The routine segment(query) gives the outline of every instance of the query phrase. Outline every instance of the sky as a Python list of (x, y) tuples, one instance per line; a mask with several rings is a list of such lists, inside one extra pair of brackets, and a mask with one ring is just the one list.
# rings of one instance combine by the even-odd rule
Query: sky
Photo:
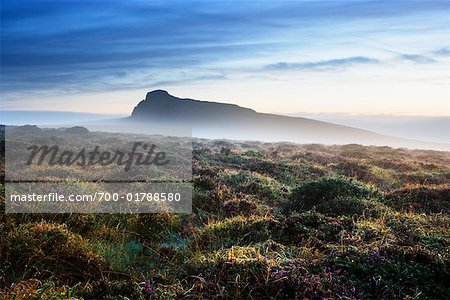
[(450, 116), (450, 1), (267, 1), (95, 1), (1, 0), (1, 110), (34, 110), (129, 114), (147, 92), (156, 89), (164, 89), (179, 97), (233, 103), (263, 112), (287, 114), (304, 113), (323, 113), (440, 116)]

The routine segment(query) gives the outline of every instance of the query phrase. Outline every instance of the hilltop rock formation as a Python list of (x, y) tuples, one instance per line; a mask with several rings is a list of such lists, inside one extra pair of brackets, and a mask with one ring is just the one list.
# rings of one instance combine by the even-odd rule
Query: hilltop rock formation
[(255, 116), (257, 113), (253, 110), (241, 107), (237, 105), (205, 101), (201, 101), (192, 99), (183, 99), (170, 95), (167, 91), (161, 90), (157, 90), (147, 93), (146, 98), (139, 103), (134, 109), (132, 113), (132, 118), (136, 119), (169, 120), (195, 121), (204, 120), (221, 120), (231, 118), (243, 118)]

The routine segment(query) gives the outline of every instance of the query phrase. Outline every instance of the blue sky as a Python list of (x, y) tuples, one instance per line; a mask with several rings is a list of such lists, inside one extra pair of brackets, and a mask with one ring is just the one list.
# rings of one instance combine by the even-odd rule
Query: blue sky
[(146, 92), (153, 89), (165, 89), (177, 96), (234, 103), (264, 112), (285, 113), (305, 112), (310, 113), (389, 114), (414, 115), (450, 115), (450, 1), (200, 1), (39, 1), (1, 0), (1, 69), (2, 109), (61, 110), (128, 114)]

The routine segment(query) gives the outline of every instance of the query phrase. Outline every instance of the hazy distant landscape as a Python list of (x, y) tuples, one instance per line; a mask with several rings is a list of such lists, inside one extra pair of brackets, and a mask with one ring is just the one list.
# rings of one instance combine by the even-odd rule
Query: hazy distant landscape
[(60, 111), (28, 111), (0, 110), (0, 119), (3, 125), (60, 125), (80, 124), (81, 123), (124, 117), (125, 115), (96, 114), (94, 113), (70, 112)]
[[(450, 134), (448, 128), (450, 128), (450, 117), (401, 116), (389, 115), (352, 115), (298, 113), (290, 116), (301, 117), (364, 129), (387, 135), (395, 136), (403, 138), (441, 143), (449, 143), (450, 139)], [(2, 110), (0, 113), (0, 118), (4, 124), (17, 125), (35, 124), (38, 125), (51, 125), (98, 121), (99, 120), (107, 120), (126, 117), (126, 114), (121, 115), (67, 112), (59, 111), (16, 111)]]
[[(378, 116), (366, 115), (362, 116), (348, 115), (323, 115), (303, 113), (299, 113), (291, 116), (297, 117), (301, 117), (364, 129), (384, 134), (403, 138), (426, 141), (441, 143), (448, 143), (450, 138), (448, 131), (450, 124), (450, 117), (431, 117), (409, 116)], [(0, 118), (4, 124), (17, 125), (35, 124), (40, 125), (75, 124), (81, 122), (88, 122), (126, 117), (127, 115), (96, 114), (90, 113), (78, 113), (58, 111), (12, 111), (4, 110), (0, 112)]]
[(305, 117), (328, 122), (374, 131), (383, 134), (405, 138), (426, 141), (444, 143), (449, 143), (450, 139), (450, 135), (449, 131), (450, 125), (450, 117), (446, 116), (407, 116), (385, 115), (356, 115), (334, 114), (315, 114), (299, 113), (292, 116)]
[[(448, 127), (450, 119), (445, 117), (427, 119), (423, 118), (387, 117), (360, 117), (316, 116), (312, 118), (296, 117), (258, 113), (252, 109), (230, 104), (201, 100), (187, 99), (174, 96), (163, 90), (155, 90), (147, 93), (146, 98), (136, 105), (129, 116), (98, 114), (58, 112), (34, 112), (6, 111), (1, 113), (5, 124), (30, 124), (57, 125), (84, 124), (89, 128), (89, 123), (96, 124), (148, 123), (153, 125), (160, 124), (183, 124), (192, 129), (193, 136), (203, 138), (226, 138), (234, 140), (247, 140), (273, 142), (284, 141), (300, 143), (345, 144), (353, 143), (365, 145), (383, 145), (395, 147), (406, 147), (412, 149), (425, 149), (450, 150), (450, 141), (448, 137)], [(361, 130), (360, 125), (368, 129), (376, 129), (381, 131)], [(414, 137), (420, 137), (425, 140), (414, 140)]]

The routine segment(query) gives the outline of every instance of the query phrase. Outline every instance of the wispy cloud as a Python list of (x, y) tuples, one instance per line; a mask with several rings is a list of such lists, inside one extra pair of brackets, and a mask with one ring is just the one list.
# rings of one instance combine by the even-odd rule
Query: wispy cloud
[(403, 54), (399, 56), (400, 60), (402, 60), (416, 63), (417, 64), (426, 64), (433, 63), (437, 62), (434, 59), (424, 55), (416, 54)]
[(298, 62), (296, 63), (280, 62), (273, 64), (266, 65), (264, 69), (273, 70), (341, 70), (352, 66), (364, 64), (376, 64), (380, 62), (376, 59), (362, 56), (351, 57), (345, 58), (328, 60), (309, 62)]
[[(320, 71), (327, 70), (325, 71), (342, 70), (357, 65), (380, 64), (390, 60), (388, 59), (381, 60), (377, 58), (362, 56), (354, 56), (352, 57), (317, 61), (305, 62), (281, 62), (265, 65), (263, 69), (270, 70), (305, 70)], [(438, 62), (434, 58), (430, 57), (430, 53), (424, 54), (401, 54), (391, 59), (402, 61), (412, 62), (416, 64), (429, 64)], [(438, 56), (450, 56), (450, 48), (442, 48), (431, 52), (431, 55)]]
[(433, 54), (437, 56), (450, 56), (450, 48), (441, 48), (441, 49), (434, 51)]

